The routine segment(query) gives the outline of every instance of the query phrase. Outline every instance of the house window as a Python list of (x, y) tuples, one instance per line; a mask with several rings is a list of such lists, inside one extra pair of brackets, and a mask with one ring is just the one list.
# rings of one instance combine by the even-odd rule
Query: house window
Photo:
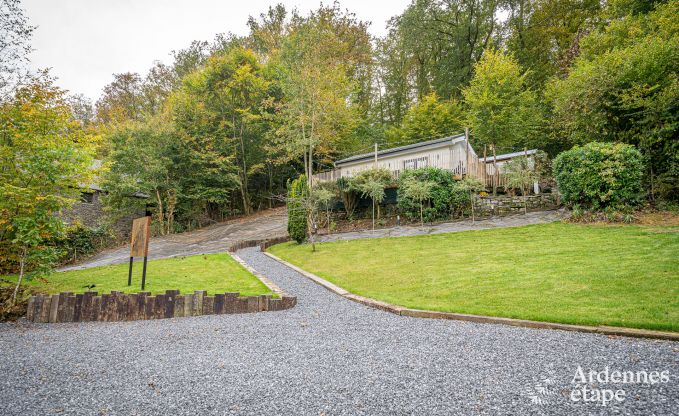
[(83, 203), (87, 203), (92, 204), (94, 201), (94, 193), (92, 192), (82, 192), (80, 198), (81, 202)]
[(404, 161), (404, 170), (411, 169), (415, 169), (428, 166), (428, 157), (418, 157), (420, 158), (409, 159)]

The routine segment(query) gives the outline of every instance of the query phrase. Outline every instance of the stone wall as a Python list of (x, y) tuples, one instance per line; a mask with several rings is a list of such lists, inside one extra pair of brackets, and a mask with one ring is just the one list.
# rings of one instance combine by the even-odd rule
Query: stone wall
[(288, 235), (265, 239), (247, 240), (240, 240), (229, 246), (228, 251), (233, 253), (237, 251), (245, 248), (256, 247), (260, 247), (261, 251), (265, 251), (269, 247), (273, 245), (290, 241), (290, 237)]
[(83, 199), (86, 195), (89, 199), (88, 203), (83, 200), (74, 203), (70, 209), (64, 210), (62, 217), (66, 223), (71, 223), (77, 221), (88, 227), (93, 228), (100, 226), (104, 215), (101, 199), (101, 193), (97, 191), (89, 193), (83, 194)]
[[(523, 212), (524, 208), (524, 199), (520, 196), (509, 196), (503, 195), (501, 196), (495, 196), (477, 197), (475, 204), (476, 215), (483, 216), (500, 216), (514, 214)], [(555, 209), (559, 207), (556, 193), (545, 194), (529, 195), (525, 198), (528, 211), (535, 210)]]
[(297, 301), (296, 297), (284, 295), (276, 299), (269, 295), (241, 297), (238, 293), (227, 293), (208, 296), (206, 291), (196, 291), (192, 294), (183, 295), (177, 290), (169, 290), (164, 294), (152, 295), (147, 292), (135, 294), (125, 294), (121, 292), (113, 292), (99, 296), (96, 292), (87, 292), (83, 294), (75, 294), (68, 292), (51, 295), (36, 295), (29, 298), (26, 318), (30, 321), (44, 323), (98, 321), (123, 321), (157, 319), (219, 314), (250, 313), (265, 311), (275, 311), (289, 309), (295, 306)]
[[(83, 200), (77, 202), (69, 209), (63, 211), (62, 218), (68, 225), (77, 221), (90, 228), (94, 228), (106, 225), (106, 219), (101, 200), (102, 193), (98, 191), (94, 191), (83, 196)], [(118, 220), (113, 224), (111, 224), (111, 228), (117, 238), (125, 238), (130, 237), (132, 220), (142, 217), (147, 214), (142, 208), (132, 214)]]

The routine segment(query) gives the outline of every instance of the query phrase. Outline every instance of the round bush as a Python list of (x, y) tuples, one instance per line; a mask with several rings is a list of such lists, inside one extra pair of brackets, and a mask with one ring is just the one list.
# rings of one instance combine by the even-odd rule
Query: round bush
[(554, 175), (564, 202), (572, 205), (577, 204), (597, 210), (609, 207), (615, 209), (638, 206), (642, 200), (642, 180), (643, 170), (642, 155), (634, 146), (618, 143), (605, 143), (593, 142), (582, 146), (576, 146), (569, 150), (561, 153), (555, 159), (553, 165)]

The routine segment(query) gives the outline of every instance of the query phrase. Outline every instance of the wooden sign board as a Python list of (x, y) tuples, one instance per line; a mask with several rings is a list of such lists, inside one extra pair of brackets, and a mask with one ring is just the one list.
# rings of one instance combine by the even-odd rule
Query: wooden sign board
[(131, 240), (131, 252), (130, 257), (146, 257), (148, 254), (148, 247), (150, 236), (151, 217), (147, 216), (133, 220)]

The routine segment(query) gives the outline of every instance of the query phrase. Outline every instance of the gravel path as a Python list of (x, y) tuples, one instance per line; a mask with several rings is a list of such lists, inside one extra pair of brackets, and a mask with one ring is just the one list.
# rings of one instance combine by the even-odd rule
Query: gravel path
[[(0, 415), (77, 414), (151, 415), (156, 414), (283, 414), (287, 415), (356, 414), (480, 414), (484, 415), (553, 414), (679, 414), (679, 343), (606, 337), (600, 335), (401, 317), (371, 309), (334, 295), (252, 248), (238, 252), (244, 260), (298, 298), (298, 306), (288, 311), (116, 323), (0, 325)], [(670, 371), (670, 382), (651, 385), (601, 385), (602, 389), (625, 389), (626, 401), (605, 407), (571, 402), (568, 397), (577, 366), (592, 370)]]

